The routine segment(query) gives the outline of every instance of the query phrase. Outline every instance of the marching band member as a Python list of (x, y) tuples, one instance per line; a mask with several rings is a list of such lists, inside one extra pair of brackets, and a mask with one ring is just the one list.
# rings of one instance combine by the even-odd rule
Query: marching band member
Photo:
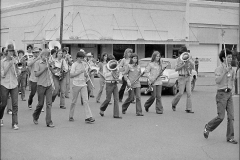
[[(99, 77), (100, 88), (98, 94), (96, 98), (96, 102), (99, 103), (100, 103), (100, 99), (103, 91), (103, 89), (105, 85), (105, 79), (102, 74), (99, 74), (100, 79)], [(107, 64), (108, 60), (108, 55), (107, 53), (103, 53), (101, 57), (101, 59), (99, 63), (98, 64), (99, 68), (99, 72), (102, 73), (103, 73), (103, 67)]]
[(39, 55), (40, 50), (39, 49), (38, 47), (34, 47), (32, 54), (33, 52), (33, 58), (30, 58), (27, 65), (30, 70), (30, 74), (29, 81), (31, 83), (29, 83), (31, 87), (31, 90), (29, 96), (28, 103), (28, 107), (31, 111), (32, 107), (33, 97), (34, 97), (37, 90), (37, 77), (35, 75), (34, 70), (35, 66), (34, 68), (36, 62), (42, 58)]
[(88, 102), (88, 95), (87, 90), (86, 81), (88, 77), (87, 72), (89, 69), (88, 65), (84, 62), (84, 58), (85, 56), (84, 52), (80, 51), (78, 51), (76, 57), (77, 61), (73, 63), (70, 73), (70, 77), (73, 78), (73, 84), (72, 91), (73, 97), (69, 115), (69, 121), (74, 121), (73, 117), (76, 103), (77, 103), (77, 101), (79, 93), (82, 100), (83, 105), (85, 109), (85, 111), (86, 117), (85, 122), (90, 123), (94, 122), (95, 120), (92, 115)]
[[(95, 66), (95, 63), (93, 61), (93, 56), (91, 52), (90, 52), (86, 54), (86, 58), (87, 62), (90, 66), (91, 68), (91, 66)], [(90, 95), (89, 96), (93, 98), (94, 98), (93, 91), (93, 86), (89, 85), (88, 84)], [(90, 76), (92, 83), (94, 83), (94, 76), (95, 72), (91, 72), (89, 76)]]
[(44, 105), (44, 100), (46, 96), (46, 125), (51, 128), (55, 127), (51, 119), (52, 98), (52, 91), (54, 87), (53, 79), (51, 71), (52, 72), (53, 72), (51, 67), (49, 67), (48, 60), (50, 53), (47, 49), (44, 49), (41, 53), (41, 59), (36, 62), (34, 67), (34, 71), (35, 75), (37, 78), (37, 89), (38, 99), (38, 103), (34, 112), (32, 116), (33, 116), (33, 120), (34, 124), (38, 125), (38, 120), (41, 113), (41, 111)]
[(149, 77), (148, 78), (150, 82), (150, 83), (154, 81), (156, 82), (153, 85), (153, 90), (151, 93), (151, 97), (146, 101), (144, 105), (146, 112), (148, 112), (150, 107), (156, 99), (156, 113), (159, 114), (163, 114), (163, 107), (161, 99), (162, 89), (162, 81), (160, 76), (158, 75), (161, 73), (162, 69), (161, 55), (160, 52), (156, 51), (154, 51), (152, 55), (151, 61), (146, 68), (144, 72), (146, 73), (150, 73)]
[(13, 57), (15, 51), (14, 50), (14, 45), (12, 44), (8, 44), (7, 46), (6, 55), (5, 59), (2, 60), (1, 65), (1, 99), (2, 103), (0, 105), (0, 116), (1, 126), (3, 126), (3, 120), (2, 120), (9, 95), (10, 94), (12, 102), (12, 127), (14, 130), (18, 130), (19, 129), (18, 124), (18, 81), (17, 76), (18, 76), (17, 72), (16, 61)]
[[(177, 65), (175, 70), (178, 71), (179, 76), (178, 79), (179, 91), (172, 101), (172, 107), (173, 111), (176, 111), (176, 107), (184, 92), (186, 86), (187, 98), (186, 109), (186, 113), (194, 113), (192, 110), (191, 92), (191, 70), (194, 69), (194, 62), (192, 58), (190, 57), (189, 56), (189, 60), (184, 63), (180, 58), (182, 56), (180, 55), (181, 56), (177, 58)], [(184, 46), (179, 49), (179, 53), (182, 54), (184, 54), (184, 52), (187, 52), (187, 48)]]
[(63, 56), (66, 62), (67, 62), (68, 68), (67, 72), (66, 73), (66, 85), (65, 98), (69, 98), (70, 84), (70, 72), (71, 66), (73, 61), (70, 54), (68, 52), (68, 47), (64, 47), (63, 50)]
[[(120, 72), (124, 72), (125, 70), (125, 66), (127, 66), (129, 64), (130, 60), (130, 56), (132, 53), (133, 52), (132, 49), (128, 48), (127, 48), (124, 53), (124, 57), (119, 64)], [(119, 91), (119, 102), (122, 102), (123, 97), (125, 89), (126, 89), (127, 83), (124, 78), (123, 76), (122, 79), (122, 85)]]
[(139, 80), (138, 80), (135, 82), (134, 82), (139, 75), (141, 75), (141, 69), (139, 65), (138, 64), (138, 56), (136, 53), (132, 53), (130, 57), (130, 61), (128, 65), (127, 65), (123, 74), (125, 79), (127, 82), (128, 86), (132, 88), (133, 89), (129, 90), (129, 95), (127, 99), (125, 101), (122, 106), (122, 113), (125, 114), (130, 104), (134, 99), (134, 94), (136, 97), (136, 116), (143, 116), (142, 112), (141, 101), (141, 85)]
[(66, 82), (66, 74), (65, 74), (68, 70), (68, 66), (64, 58), (63, 57), (62, 50), (59, 50), (56, 55), (54, 62), (53, 75), (53, 79), (55, 87), (55, 91), (54, 89), (52, 97), (52, 102), (54, 102), (56, 97), (59, 93), (60, 91), (60, 108), (62, 109), (66, 109), (65, 104), (65, 100)]
[(18, 79), (18, 87), (21, 93), (21, 97), (22, 101), (26, 101), (25, 97), (25, 93), (27, 78), (27, 60), (25, 56), (24, 57), (24, 52), (23, 50), (19, 50), (18, 53), (18, 64), (21, 64), (21, 69), (18, 68), (19, 72)]
[[(119, 71), (118, 73), (117, 63), (116, 65), (116, 69), (110, 71), (106, 64), (103, 68), (103, 75), (105, 76), (106, 84), (106, 99), (102, 104), (100, 107), (100, 113), (98, 113), (102, 116), (104, 116), (104, 112), (108, 106), (108, 105), (111, 100), (111, 96), (113, 93), (114, 99), (114, 107), (113, 111), (114, 113), (113, 117), (121, 119), (122, 117), (119, 116), (119, 98), (117, 82), (119, 77)], [(109, 61), (114, 60), (115, 60), (115, 57), (113, 55), (109, 55), (108, 57)]]
[(227, 142), (234, 144), (235, 144), (239, 143), (234, 139), (234, 128), (233, 124), (234, 120), (234, 109), (232, 96), (234, 89), (234, 78), (235, 80), (234, 74), (234, 70), (231, 65), (232, 61), (232, 53), (230, 50), (226, 49), (227, 50), (222, 50), (219, 55), (219, 58), (222, 63), (215, 70), (215, 79), (217, 86), (216, 103), (217, 101), (217, 116), (205, 125), (204, 133), (204, 137), (208, 139), (209, 133), (210, 132), (211, 132), (217, 128), (221, 123), (224, 119), (225, 115), (225, 109), (227, 112), (227, 131), (226, 138)]

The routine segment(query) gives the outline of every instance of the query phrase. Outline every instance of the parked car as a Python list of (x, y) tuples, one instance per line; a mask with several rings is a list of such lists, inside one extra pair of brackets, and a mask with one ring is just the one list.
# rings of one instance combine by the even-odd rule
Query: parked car
[[(169, 64), (166, 69), (164, 71), (162, 77), (161, 75), (162, 83), (162, 90), (167, 90), (169, 91), (171, 95), (176, 95), (179, 89), (178, 84), (178, 77), (179, 75), (177, 71), (175, 71), (176, 63), (177, 62), (176, 59), (168, 58), (161, 58), (162, 61), (163, 59), (163, 67), (165, 63), (166, 64), (165, 67), (169, 62), (170, 66)], [(196, 79), (197, 81), (197, 72), (194, 70), (192, 70), (191, 79), (191, 90), (193, 91), (195, 87)], [(151, 58), (144, 58), (139, 61), (139, 63), (143, 72), (145, 69), (145, 68), (151, 60)], [(142, 89), (143, 88), (148, 87), (147, 77), (147, 73), (146, 73), (139, 79), (140, 81)]]

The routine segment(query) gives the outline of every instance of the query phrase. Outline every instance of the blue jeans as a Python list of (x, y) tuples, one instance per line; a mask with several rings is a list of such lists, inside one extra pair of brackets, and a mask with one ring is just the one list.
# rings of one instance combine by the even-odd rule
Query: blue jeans
[(2, 99), (2, 103), (0, 105), (0, 119), (2, 119), (4, 114), (5, 107), (7, 106), (7, 102), (9, 97), (9, 92), (11, 97), (12, 103), (12, 127), (14, 124), (18, 124), (18, 87), (12, 89), (8, 89), (1, 85), (1, 91)]
[(105, 111), (108, 106), (108, 105), (111, 100), (111, 96), (113, 93), (114, 99), (114, 104), (113, 115), (115, 116), (119, 116), (119, 101), (118, 88), (117, 83), (106, 83), (106, 99), (102, 104), (100, 107), (101, 112), (102, 111)]
[(100, 87), (98, 94), (96, 98), (96, 101), (99, 101), (101, 97), (105, 84), (105, 79), (100, 77), (99, 79)]
[(52, 98), (52, 102), (54, 102), (56, 98), (56, 97), (59, 93), (60, 91), (60, 106), (65, 106), (65, 100), (66, 84), (66, 76), (60, 81), (58, 77), (57, 76), (53, 76), (54, 86), (55, 84), (55, 90), (53, 91)]
[(179, 87), (179, 91), (177, 95), (176, 95), (172, 101), (172, 106), (173, 106), (177, 107), (176, 106), (180, 100), (184, 92), (186, 86), (187, 97), (186, 108), (186, 110), (190, 110), (191, 112), (192, 108), (191, 93), (191, 81), (190, 76), (185, 77), (183, 76), (179, 76), (178, 81)]
[(26, 84), (27, 80), (26, 82), (27, 78), (27, 72), (25, 71), (21, 73), (18, 78), (18, 83), (19, 89), (21, 92), (21, 98), (24, 99), (25, 97)]
[(31, 83), (29, 83), (31, 88), (31, 90), (28, 101), (28, 107), (30, 104), (31, 106), (33, 101), (33, 97), (34, 97), (37, 90), (37, 82), (28, 81)]
[(37, 104), (36, 109), (33, 114), (33, 118), (36, 120), (38, 120), (41, 113), (41, 111), (44, 105), (44, 99), (46, 96), (46, 124), (48, 125), (52, 123), (51, 116), (52, 100), (52, 86), (45, 87), (40, 85), (37, 86), (38, 100), (38, 106)]
[(125, 101), (122, 106), (122, 111), (125, 112), (131, 103), (134, 99), (134, 95), (136, 95), (136, 114), (140, 114), (142, 113), (141, 100), (141, 95), (140, 97), (141, 92), (141, 88), (139, 87), (135, 88), (132, 88), (132, 90), (129, 90), (129, 95), (127, 99)]
[(150, 108), (150, 107), (154, 102), (156, 98), (156, 112), (159, 113), (163, 113), (163, 106), (161, 101), (162, 85), (154, 85), (153, 88), (153, 92), (151, 92), (151, 97), (146, 101), (144, 106), (146, 109)]
[(225, 109), (227, 112), (227, 132), (226, 134), (227, 140), (235, 138), (234, 137), (234, 126), (233, 128), (234, 114), (233, 103), (232, 96), (232, 92), (227, 92), (218, 91), (216, 95), (217, 111), (218, 116), (213, 119), (209, 122), (208, 121), (207, 127), (206, 125), (207, 130), (212, 131), (216, 129), (223, 120), (225, 116)]

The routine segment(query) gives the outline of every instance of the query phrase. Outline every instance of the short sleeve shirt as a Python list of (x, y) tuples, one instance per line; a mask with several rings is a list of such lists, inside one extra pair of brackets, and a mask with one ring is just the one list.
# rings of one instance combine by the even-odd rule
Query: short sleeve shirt
[(131, 84), (132, 84), (132, 88), (134, 88), (141, 87), (140, 82), (138, 79), (133, 85), (133, 83), (136, 79), (141, 73), (141, 69), (139, 65), (128, 64), (125, 69), (124, 75), (127, 75), (129, 80), (130, 80)]
[[(85, 69), (88, 69), (88, 65), (87, 64), (82, 62), (83, 63), (76, 62), (75, 61), (72, 65), (71, 69), (70, 74), (73, 73), (77, 73)], [(81, 73), (81, 74), (73, 78), (73, 85), (78, 86), (85, 86), (86, 84), (87, 79), (84, 75), (84, 73)]]
[(157, 79), (155, 82), (153, 85), (162, 85), (162, 81), (160, 75), (158, 78), (156, 77), (159, 75), (162, 69), (162, 66), (156, 63), (152, 62), (150, 62), (146, 68), (145, 72), (148, 73), (149, 73), (149, 77), (148, 77), (151, 82), (153, 81), (157, 78)]
[[(45, 70), (38, 78), (37, 76), (37, 85), (42, 85), (40, 86), (46, 87), (51, 86), (51, 79), (49, 78), (53, 78), (49, 76), (52, 76), (51, 72), (49, 70)], [(38, 71), (42, 70), (45, 66), (46, 68), (47, 63), (41, 60), (37, 60), (39, 61), (35, 62), (34, 72), (35, 70), (35, 72)]]

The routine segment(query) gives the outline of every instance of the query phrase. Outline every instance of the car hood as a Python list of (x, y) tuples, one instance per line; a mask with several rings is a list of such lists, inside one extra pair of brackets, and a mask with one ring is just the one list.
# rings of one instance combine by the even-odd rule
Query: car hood
[(165, 69), (163, 73), (163, 76), (167, 76), (168, 77), (172, 74), (176, 73), (177, 72), (173, 69)]

